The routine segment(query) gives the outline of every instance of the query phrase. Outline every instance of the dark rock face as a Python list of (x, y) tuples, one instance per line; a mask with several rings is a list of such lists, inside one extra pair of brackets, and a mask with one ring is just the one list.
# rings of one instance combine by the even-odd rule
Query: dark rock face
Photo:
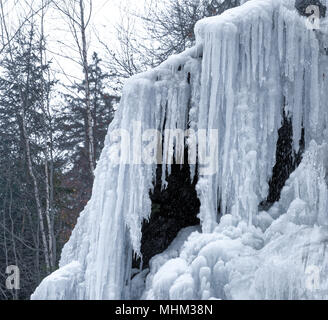
[[(200, 202), (197, 196), (195, 187), (197, 183), (197, 178), (192, 182), (190, 178), (189, 165), (183, 165), (182, 168), (178, 165), (172, 165), (172, 174), (167, 178), (168, 184), (167, 189), (161, 191), (161, 183), (158, 177), (154, 193), (150, 195), (153, 203), (152, 213), (149, 222), (145, 222), (142, 229), (142, 238), (141, 251), (143, 258), (143, 268), (147, 268), (149, 264), (149, 260), (154, 256), (164, 251), (176, 237), (181, 229), (191, 226), (199, 225), (200, 221), (197, 217), (200, 207)], [(157, 176), (161, 178), (161, 166), (159, 166)], [(133, 266), (137, 266), (136, 260)]]
[(302, 138), (300, 142), (300, 150), (296, 155), (293, 149), (293, 144), (292, 146), (293, 138), (293, 129), (291, 120), (288, 116), (284, 115), (283, 123), (281, 127), (278, 132), (279, 137), (277, 142), (276, 163), (275, 167), (273, 169), (273, 174), (270, 182), (269, 183), (269, 195), (267, 201), (270, 204), (280, 200), (281, 192), (285, 184), (289, 177), (295, 170), (299, 165), (302, 159), (302, 155), (304, 151), (304, 129), (302, 133)]
[(300, 14), (300, 15), (305, 16), (310, 16), (315, 12), (307, 13), (307, 8), (312, 5), (318, 6), (319, 8), (320, 14), (320, 18), (325, 17), (327, 8), (318, 0), (296, 0), (295, 5), (296, 8)]

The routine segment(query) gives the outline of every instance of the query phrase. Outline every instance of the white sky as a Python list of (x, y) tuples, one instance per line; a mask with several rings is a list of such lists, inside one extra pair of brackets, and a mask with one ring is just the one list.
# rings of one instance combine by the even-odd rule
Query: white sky
[[(98, 37), (111, 48), (117, 47), (117, 35), (115, 27), (118, 23), (125, 22), (132, 17), (131, 12), (142, 12), (146, 0), (92, 0), (93, 3), (92, 18), (90, 26), (88, 30), (89, 59), (94, 51), (98, 52), (100, 58), (104, 58), (105, 50), (99, 42)], [(62, 82), (69, 83), (69, 79), (63, 74), (69, 75), (71, 81), (74, 77), (83, 78), (81, 67), (72, 61), (77, 59), (76, 45), (63, 16), (54, 7), (47, 10), (45, 18), (45, 31), (47, 38), (47, 44), (49, 51), (47, 58), (53, 61), (52, 67), (58, 72), (57, 77)], [(4, 5), (4, 9), (6, 18), (6, 22), (12, 34), (17, 30), (17, 26), (28, 14), (30, 7), (37, 8), (41, 7), (41, 0), (0, 0)], [(63, 58), (65, 56), (69, 57), (70, 59)]]
[[(111, 48), (117, 46), (117, 36), (115, 28), (116, 24), (121, 23), (122, 19), (126, 22), (129, 11), (133, 12), (142, 10), (145, 0), (93, 0), (93, 12), (91, 24), (88, 31), (89, 58), (95, 50), (99, 53), (100, 58), (104, 58), (103, 54), (105, 50), (99, 42), (98, 37)], [(54, 10), (50, 10), (47, 14), (46, 19), (49, 49), (54, 53), (51, 56), (55, 63), (54, 64), (60, 73), (64, 71), (67, 75), (80, 78), (82, 75), (80, 66), (69, 59), (64, 58), (63, 56), (76, 57), (76, 52), (72, 51), (69, 46), (75, 47), (74, 41), (68, 31), (67, 26), (64, 22), (62, 17)], [(67, 82), (67, 77), (63, 75), (59, 78), (63, 81)]]

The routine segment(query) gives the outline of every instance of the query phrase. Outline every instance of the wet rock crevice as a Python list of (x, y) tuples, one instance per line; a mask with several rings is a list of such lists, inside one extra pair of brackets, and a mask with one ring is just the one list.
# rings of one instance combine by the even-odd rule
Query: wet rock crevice
[(184, 165), (173, 165), (171, 174), (167, 179), (168, 184), (166, 189), (162, 190), (161, 185), (161, 178), (162, 166), (158, 166), (157, 173), (157, 179), (154, 190), (150, 195), (152, 202), (152, 212), (149, 221), (145, 221), (142, 228), (142, 240), (141, 244), (142, 262), (142, 269), (148, 268), (150, 259), (154, 256), (165, 251), (178, 234), (181, 229), (191, 226), (199, 225), (200, 222), (197, 216), (199, 214), (200, 204), (196, 191), (197, 175), (192, 182), (190, 176), (190, 169), (188, 164)]

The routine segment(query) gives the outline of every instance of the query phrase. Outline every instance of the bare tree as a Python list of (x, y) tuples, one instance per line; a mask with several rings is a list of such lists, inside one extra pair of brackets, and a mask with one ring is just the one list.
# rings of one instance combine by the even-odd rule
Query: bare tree
[[(195, 44), (195, 36), (194, 32), (195, 24), (202, 18), (221, 14), (228, 9), (240, 5), (240, 0), (163, 0), (161, 1), (149, 0), (145, 2), (145, 9), (142, 14), (135, 12), (129, 7), (122, 7), (122, 18), (120, 23), (116, 27), (117, 39), (118, 45), (115, 47), (110, 47), (98, 36), (99, 41), (101, 42), (107, 53), (107, 66), (111, 70), (111, 74), (121, 84), (123, 79), (156, 66), (164, 61), (171, 55), (180, 53)], [(136, 32), (136, 25), (143, 25), (142, 30)]]
[[(38, 3), (36, 6), (34, 2), (26, 1), (28, 0), (23, 1), (11, 3), (15, 8), (21, 4), (21, 8), (14, 10), (11, 6), (5, 11), (5, 6), (10, 4), (9, 0), (0, 0), (1, 11), (0, 16), (0, 54), (2, 54), (15, 38), (24, 27), (29, 24), (30, 21), (50, 4), (53, 0), (42, 0), (41, 4)], [(14, 20), (17, 22), (9, 31), (8, 25), (8, 21), (10, 12), (14, 12), (18, 13), (16, 12), (21, 12), (22, 16), (17, 15)]]
[(87, 122), (86, 124), (87, 130), (86, 144), (88, 148), (89, 158), (89, 165), (92, 176), (93, 176), (95, 167), (95, 152), (93, 132), (94, 122), (91, 111), (90, 92), (90, 87), (88, 71), (89, 67), (88, 58), (88, 54), (87, 31), (90, 24), (92, 13), (92, 0), (58, 0), (54, 2), (55, 6), (63, 15), (65, 17), (73, 37), (79, 54), (80, 64), (82, 66), (84, 75), (84, 86), (85, 102), (87, 114)]
[(48, 83), (51, 83), (50, 75), (46, 67), (47, 63), (44, 28), (45, 14), (46, 14), (45, 9), (47, 8), (44, 4), (46, 0), (41, 0), (40, 25), (40, 34), (39, 47), (41, 67), (42, 72), (41, 75), (41, 92), (40, 94), (41, 108), (43, 115), (42, 119), (44, 135), (43, 143), (44, 145), (45, 180), (46, 204), (45, 212), (47, 224), (48, 234), (49, 262), (51, 270), (54, 270), (56, 263), (56, 239), (54, 229), (54, 210), (53, 206), (54, 188), (54, 161), (53, 152), (54, 148), (53, 137), (53, 116), (50, 107), (50, 90), (46, 90), (46, 82), (45, 76), (47, 76)]
[(145, 23), (145, 27), (153, 41), (159, 44), (153, 53), (157, 58), (159, 62), (167, 59), (170, 55), (182, 52), (187, 48), (192, 46), (195, 42), (195, 36), (194, 31), (195, 25), (199, 20), (203, 18), (222, 14), (226, 10), (240, 5), (240, 0), (164, 0), (160, 2), (149, 0), (146, 15), (143, 19)]

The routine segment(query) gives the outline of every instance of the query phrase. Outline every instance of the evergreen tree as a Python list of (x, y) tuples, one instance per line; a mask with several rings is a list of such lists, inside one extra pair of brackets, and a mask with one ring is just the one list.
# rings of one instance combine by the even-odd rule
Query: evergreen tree
[(51, 240), (52, 227), (55, 217), (50, 215), (46, 218), (46, 203), (49, 203), (45, 190), (50, 188), (45, 169), (50, 162), (45, 156), (45, 150), (49, 148), (50, 123), (45, 108), (45, 100), (55, 83), (45, 76), (51, 65), (42, 61), (42, 53), (45, 49), (42, 42), (37, 37), (32, 23), (28, 32), (24, 28), (18, 33), (1, 61), (2, 71), (0, 79), (0, 219), (0, 271), (6, 270), (6, 266), (15, 265), (19, 267), (22, 275), (21, 280), (21, 290), (11, 292), (2, 287), (4, 282), (0, 281), (0, 298), (10, 299), (27, 298), (43, 277), (55, 267), (56, 259), (56, 242)]
[[(65, 107), (61, 114), (57, 119), (57, 129), (59, 133), (58, 144), (66, 159), (66, 164), (69, 169), (65, 175), (63, 185), (70, 193), (68, 202), (62, 216), (66, 223), (66, 228), (63, 233), (63, 241), (67, 240), (79, 214), (83, 209), (89, 200), (91, 195), (93, 181), (93, 177), (88, 169), (88, 148), (89, 144), (87, 131), (88, 129), (88, 120), (83, 93), (84, 87), (84, 81), (76, 83), (70, 88), (69, 93), (64, 94)], [(109, 75), (101, 70), (101, 61), (96, 53), (94, 53), (88, 70), (89, 76), (91, 110), (93, 121), (94, 153), (94, 159), (98, 160), (103, 147), (108, 127), (113, 118), (115, 107), (119, 100), (119, 98), (110, 94), (106, 90)]]

